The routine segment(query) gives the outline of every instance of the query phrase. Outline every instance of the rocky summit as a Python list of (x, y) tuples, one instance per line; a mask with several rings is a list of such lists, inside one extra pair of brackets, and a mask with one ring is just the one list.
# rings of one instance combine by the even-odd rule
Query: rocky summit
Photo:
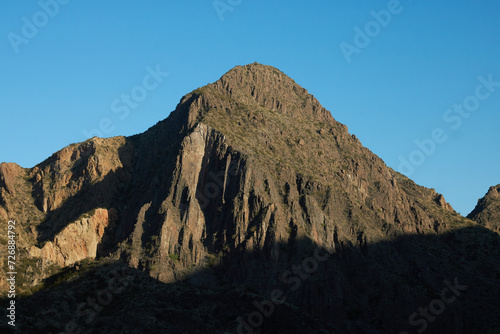
[(500, 232), (500, 184), (495, 186), (490, 187), (487, 193), (483, 198), (479, 200), (477, 205), (475, 208), (467, 217), (476, 221), (480, 224), (490, 229)]
[[(385, 165), (383, 161), (363, 145), (306, 90), (276, 68), (255, 63), (233, 68), (216, 82), (197, 89), (183, 97), (170, 115), (143, 133), (131, 137), (95, 138), (64, 148), (33, 168), (24, 169), (13, 163), (0, 164), (0, 222), (5, 232), (9, 221), (17, 221), (16, 330), (20, 333), (283, 333), (498, 333), (500, 329), (500, 284), (499, 187), (492, 188), (468, 218), (460, 216), (435, 190), (422, 187)], [(6, 306), (8, 302), (7, 234), (0, 235), (1, 274), (0, 289)], [(11, 329), (4, 320), (0, 327)]]

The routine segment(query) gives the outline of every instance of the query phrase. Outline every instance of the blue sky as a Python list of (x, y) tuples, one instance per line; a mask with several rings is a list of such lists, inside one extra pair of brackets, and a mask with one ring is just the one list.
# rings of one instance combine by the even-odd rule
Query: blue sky
[[(168, 116), (183, 95), (218, 78), (232, 67), (256, 61), (277, 67), (314, 95), (341, 122), (389, 166), (408, 175), (419, 184), (437, 189), (462, 215), (470, 212), (490, 186), (500, 183), (498, 147), (500, 143), (498, 127), (500, 116), (500, 55), (500, 2), (494, 0), (441, 2), (428, 0), (374, 1), (296, 1), (278, 2), (241, 0), (109, 1), (46, 0), (36, 1), (5, 0), (0, 15), (0, 125), (0, 161), (16, 162), (24, 167), (32, 167), (66, 145), (86, 140), (85, 133), (102, 133), (104, 137), (138, 134)], [(123, 95), (131, 95), (137, 100), (123, 102)], [(155, 81), (149, 72), (160, 72)]]

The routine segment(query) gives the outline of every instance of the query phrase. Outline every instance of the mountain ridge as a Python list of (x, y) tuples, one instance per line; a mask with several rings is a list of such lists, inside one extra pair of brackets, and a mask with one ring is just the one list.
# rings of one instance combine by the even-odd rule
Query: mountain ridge
[(490, 187), (488, 191), (483, 198), (479, 199), (476, 206), (467, 217), (490, 229), (500, 232), (500, 184)]

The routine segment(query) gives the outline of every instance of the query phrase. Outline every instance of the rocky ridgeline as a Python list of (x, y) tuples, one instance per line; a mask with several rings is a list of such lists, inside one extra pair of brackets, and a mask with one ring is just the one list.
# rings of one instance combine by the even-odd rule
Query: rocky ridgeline
[(488, 191), (484, 197), (479, 200), (477, 205), (475, 208), (467, 217), (476, 221), (482, 225), (490, 229), (500, 232), (500, 184), (495, 186), (490, 187)]

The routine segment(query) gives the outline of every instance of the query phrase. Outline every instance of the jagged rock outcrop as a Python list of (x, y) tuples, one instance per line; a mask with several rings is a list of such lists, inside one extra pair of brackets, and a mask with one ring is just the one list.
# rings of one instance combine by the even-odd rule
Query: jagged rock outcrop
[(476, 207), (474, 209), (467, 217), (473, 220), (486, 227), (495, 231), (500, 232), (500, 184), (490, 188), (484, 197), (478, 200)]
[(98, 248), (102, 241), (106, 229), (113, 228), (117, 218), (117, 214), (115, 209), (106, 210), (98, 208), (87, 217), (83, 217), (67, 226), (54, 237), (54, 241), (48, 241), (41, 249), (33, 245), (29, 251), (29, 256), (40, 258), (44, 261), (51, 262), (63, 267), (72, 265), (76, 262), (89, 258), (96, 258)]
[(3, 220), (10, 220), (8, 213), (15, 211), (9, 200), (10, 197), (15, 197), (17, 193), (16, 189), (19, 190), (18, 184), (25, 175), (25, 170), (17, 164), (13, 163), (0, 163), (0, 217)]
[(4, 190), (13, 195), (15, 195), (16, 191), (14, 183), (15, 183), (15, 179), (20, 177), (24, 172), (21, 167), (14, 163), (2, 163), (0, 166), (0, 187)]
[[(234, 68), (217, 81), (184, 96), (169, 117), (141, 134), (130, 137), (96, 138), (65, 148), (30, 170), (0, 164), (1, 224), (14, 217), (21, 222), (20, 247), (41, 266), (69, 266), (86, 258), (118, 260), (164, 283), (183, 281), (225, 290), (236, 286), (268, 297), (276, 288), (284, 292), (287, 302), (344, 332), (359, 333), (403, 330), (409, 326), (408, 317), (420, 306), (428, 304), (442, 288), (443, 280), (458, 277), (471, 287), (473, 298), (463, 298), (429, 328), (427, 333), (442, 333), (446, 327), (454, 333), (472, 333), (469, 329), (497, 325), (500, 318), (496, 311), (487, 316), (475, 311), (465, 316), (466, 310), (477, 309), (482, 302), (498, 306), (495, 295), (500, 277), (497, 253), (498, 235), (457, 214), (441, 195), (430, 189), (422, 187), (386, 166), (382, 160), (366, 148), (311, 95), (283, 73), (269, 66), (253, 64)], [(295, 275), (302, 262), (319, 251), (329, 257), (302, 276), (285, 276), (293, 269)], [(42, 271), (32, 275), (40, 280), (54, 271)]]

